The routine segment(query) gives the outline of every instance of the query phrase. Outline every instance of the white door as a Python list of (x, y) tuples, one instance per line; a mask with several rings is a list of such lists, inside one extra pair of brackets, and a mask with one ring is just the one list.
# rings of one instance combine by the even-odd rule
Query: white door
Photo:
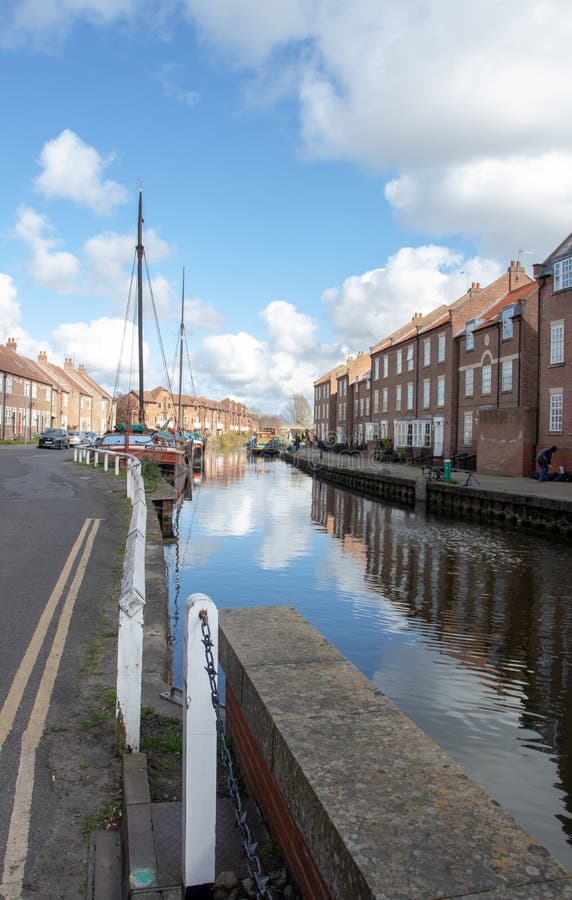
[(434, 439), (433, 454), (438, 457), (443, 455), (443, 446), (444, 424), (444, 417), (434, 417)]

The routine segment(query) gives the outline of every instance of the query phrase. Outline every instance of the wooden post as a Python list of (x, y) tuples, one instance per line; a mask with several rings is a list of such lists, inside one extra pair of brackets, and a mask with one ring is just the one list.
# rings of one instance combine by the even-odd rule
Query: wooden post
[(184, 684), (183, 727), (183, 798), (182, 809), (183, 849), (182, 872), (185, 900), (201, 900), (210, 896), (215, 877), (216, 786), (217, 748), (216, 718), (212, 703), (210, 682), (205, 668), (206, 662), (199, 612), (206, 610), (213, 647), (214, 667), (218, 678), (218, 611), (212, 600), (204, 594), (196, 593), (187, 598), (185, 610), (185, 639), (183, 669)]

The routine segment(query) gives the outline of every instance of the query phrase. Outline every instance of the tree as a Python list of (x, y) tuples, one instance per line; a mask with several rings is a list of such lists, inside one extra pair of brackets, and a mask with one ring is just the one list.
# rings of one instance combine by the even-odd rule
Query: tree
[(300, 394), (293, 394), (286, 407), (284, 415), (288, 423), (296, 428), (307, 429), (311, 429), (313, 424), (313, 416), (310, 404), (304, 395)]

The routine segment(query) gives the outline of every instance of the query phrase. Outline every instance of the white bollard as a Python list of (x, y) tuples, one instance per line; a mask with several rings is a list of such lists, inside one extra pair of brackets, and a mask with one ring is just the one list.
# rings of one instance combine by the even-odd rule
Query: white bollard
[(120, 458), (116, 454), (115, 459), (115, 475), (117, 476), (119, 475), (120, 467)]
[(183, 849), (182, 874), (186, 897), (188, 891), (192, 895), (214, 883), (215, 871), (216, 793), (217, 743), (216, 718), (212, 703), (210, 682), (205, 668), (206, 660), (199, 612), (206, 610), (213, 646), (212, 650), (214, 669), (218, 677), (218, 611), (212, 600), (204, 594), (196, 593), (187, 598), (185, 609), (185, 642), (183, 666), (184, 689), (183, 706), (183, 766), (182, 843)]
[(74, 462), (78, 462), (78, 454), (79, 452), (77, 447), (74, 447), (74, 454), (73, 456)]
[(103, 467), (105, 472), (108, 472), (109, 464), (109, 455), (106, 451), (103, 455), (104, 457)]
[(99, 463), (99, 453), (98, 451), (94, 451), (94, 467), (98, 467)]

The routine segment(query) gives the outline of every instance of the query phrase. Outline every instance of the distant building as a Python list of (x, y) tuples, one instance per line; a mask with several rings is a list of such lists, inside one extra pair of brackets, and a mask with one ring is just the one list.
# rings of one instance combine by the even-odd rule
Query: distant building
[[(256, 430), (257, 418), (249, 411), (245, 405), (227, 398), (221, 401), (187, 395), (181, 395), (181, 426), (183, 430), (200, 432), (210, 436), (222, 433), (248, 434)], [(178, 419), (178, 396), (174, 396), (165, 387), (159, 386), (144, 393), (145, 423), (152, 428), (174, 428)], [(117, 421), (132, 424), (138, 422), (139, 398), (139, 391), (132, 391), (117, 400)]]

